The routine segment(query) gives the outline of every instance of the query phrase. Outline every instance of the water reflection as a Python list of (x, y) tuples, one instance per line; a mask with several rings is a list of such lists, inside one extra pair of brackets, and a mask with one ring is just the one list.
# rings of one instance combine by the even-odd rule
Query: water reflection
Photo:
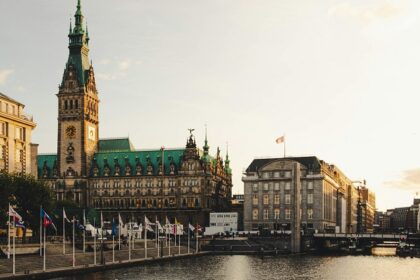
[(312, 279), (420, 279), (420, 259), (389, 257), (357, 256), (333, 257), (311, 256), (275, 257), (262, 259), (255, 256), (206, 256), (196, 258), (174, 261), (169, 263), (155, 264), (113, 270), (72, 277), (56, 278), (63, 280), (77, 279), (88, 280), (117, 280), (140, 279), (144, 280), (153, 279), (160, 279), (205, 280), (209, 279), (232, 280), (270, 279), (297, 279), (301, 280)]

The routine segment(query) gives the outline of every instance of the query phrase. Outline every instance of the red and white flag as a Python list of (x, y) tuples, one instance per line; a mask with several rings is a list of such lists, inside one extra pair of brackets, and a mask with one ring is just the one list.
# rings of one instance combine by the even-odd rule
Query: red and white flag
[(23, 219), (22, 218), (9, 204), (9, 209), (8, 214), (10, 217), (14, 217), (15, 219), (19, 221)]
[(279, 137), (275, 140), (277, 144), (284, 143), (285, 139), (284, 135), (280, 137)]

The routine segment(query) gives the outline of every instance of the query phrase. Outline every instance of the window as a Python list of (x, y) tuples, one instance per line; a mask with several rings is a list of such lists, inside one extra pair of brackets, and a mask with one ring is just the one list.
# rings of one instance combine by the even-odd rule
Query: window
[(275, 173), (274, 171), (274, 178), (279, 178), (280, 176), (280, 172), (276, 171)]
[(309, 181), (307, 184), (307, 189), (310, 190), (308, 189), (313, 189), (313, 181)]
[(268, 183), (264, 183), (263, 188), (264, 191), (268, 191), (269, 188)]
[(307, 211), (307, 215), (308, 217), (306, 218), (310, 219), (313, 219), (313, 209), (311, 208), (310, 207)]
[(285, 185), (285, 190), (290, 190), (291, 183), (290, 182), (286, 182)]
[(263, 178), (267, 179), (268, 177), (269, 179), (269, 172), (264, 172), (263, 174)]
[(286, 170), (285, 175), (286, 178), (290, 178), (291, 176), (291, 171), (287, 171)]
[(285, 210), (285, 219), (290, 220), (291, 218), (291, 210), (287, 208)]
[(274, 204), (278, 204), (276, 205), (280, 204), (280, 195), (279, 194), (275, 194), (274, 197)]
[(313, 194), (311, 193), (310, 192), (307, 196), (307, 203), (309, 204), (313, 204)]
[(15, 132), (15, 139), (16, 139), (20, 140), (25, 141), (25, 128), (20, 127), (16, 127)]
[(264, 209), (264, 213), (263, 211), (264, 215), (263, 219), (264, 217), (264, 220), (268, 220), (269, 218), (269, 210), (268, 209)]
[(258, 205), (258, 196), (259, 195), (255, 194), (253, 196), (253, 205)]
[(278, 191), (279, 189), (280, 191), (280, 185), (277, 181), (274, 185), (274, 190)]
[(3, 135), (7, 136), (7, 123), (3, 122), (1, 122), (0, 125), (0, 134)]
[(255, 183), (253, 185), (253, 191), (258, 191), (258, 185), (259, 184)]
[(279, 219), (280, 217), (280, 209), (276, 208), (275, 210), (274, 208), (274, 219)]
[(264, 205), (268, 205), (269, 203), (269, 196), (268, 195), (264, 195), (263, 198), (263, 203)]
[(285, 204), (290, 204), (291, 202), (291, 195), (290, 194), (286, 194), (285, 197)]
[(254, 209), (252, 213), (252, 216), (253, 220), (258, 220), (258, 209)]

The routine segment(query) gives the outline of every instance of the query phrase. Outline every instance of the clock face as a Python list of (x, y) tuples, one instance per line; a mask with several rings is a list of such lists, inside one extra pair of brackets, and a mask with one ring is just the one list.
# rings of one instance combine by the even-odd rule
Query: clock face
[(76, 133), (76, 128), (74, 126), (70, 126), (66, 128), (66, 135), (70, 138), (74, 138)]
[(91, 126), (88, 126), (88, 139), (94, 141), (96, 138), (96, 132), (95, 127)]

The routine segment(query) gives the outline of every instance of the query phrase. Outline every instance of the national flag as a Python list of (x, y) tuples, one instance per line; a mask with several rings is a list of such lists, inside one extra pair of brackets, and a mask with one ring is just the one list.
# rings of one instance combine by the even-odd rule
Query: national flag
[(196, 227), (197, 232), (202, 232), (202, 227), (201, 226), (197, 224)]
[(80, 230), (85, 231), (86, 229), (84, 225), (79, 222), (81, 221), (77, 220), (76, 221), (76, 227)]
[(45, 211), (46, 210), (42, 210), (41, 212), (41, 216), (43, 223), (43, 227), (46, 228), (47, 228), (51, 225), (56, 231), (57, 229), (51, 218)]
[(115, 222), (113, 218), (112, 223), (112, 230), (111, 234), (112, 236), (116, 236), (117, 234), (117, 227)]
[(189, 226), (189, 228), (193, 233), (195, 231), (195, 227), (189, 223), (188, 228)]
[(20, 220), (16, 220), (16, 217), (15, 220), (15, 227), (19, 227), (24, 229), (25, 228), (26, 228), (24, 224), (24, 221)]
[(23, 219), (22, 218), (9, 204), (9, 209), (8, 213), (9, 217), (13, 217), (19, 221)]
[(154, 232), (153, 227), (152, 229), (151, 225), (154, 225), (154, 223), (151, 223), (149, 219), (145, 216), (145, 229), (151, 232)]
[(275, 141), (277, 144), (284, 143), (285, 138), (284, 134), (283, 136), (277, 138)]
[(69, 223), (71, 222), (68, 218), (64, 209), (63, 207), (63, 219)]

